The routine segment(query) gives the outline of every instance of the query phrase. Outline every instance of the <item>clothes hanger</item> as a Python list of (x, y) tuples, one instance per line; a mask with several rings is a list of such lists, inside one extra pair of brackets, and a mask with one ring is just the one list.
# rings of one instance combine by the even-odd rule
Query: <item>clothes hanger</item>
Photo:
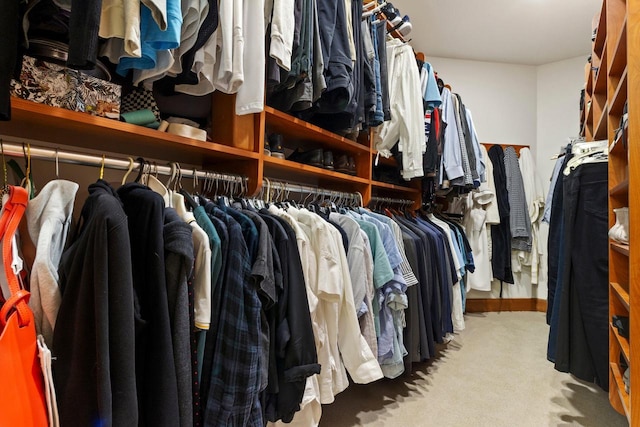
[(171, 207), (171, 200), (168, 189), (165, 186), (157, 177), (151, 174), (151, 165), (149, 162), (145, 162), (148, 164), (148, 173), (144, 176), (146, 176), (146, 185), (153, 191), (161, 195), (164, 201), (165, 207)]
[(590, 163), (597, 163), (608, 162), (608, 145), (597, 144), (593, 143), (594, 146), (592, 151), (587, 151), (586, 146), (583, 153), (575, 156), (568, 161), (563, 173), (566, 177), (570, 174), (572, 170), (576, 169), (579, 165)]
[[(100, 168), (99, 173), (99, 180), (103, 180), (104, 176), (105, 162), (105, 155), (103, 154), (102, 156)], [(28, 170), (29, 172), (29, 169)]]
[[(57, 147), (56, 146), (55, 153), (55, 171), (56, 179), (59, 179), (59, 151)], [(4, 159), (3, 157), (3, 161), (4, 163)]]
[(138, 183), (142, 183), (142, 179), (144, 174), (144, 171), (146, 166), (146, 162), (144, 158), (140, 157), (139, 156), (136, 160), (139, 164), (139, 168), (137, 177), (135, 178), (134, 182)]
[(181, 218), (185, 219), (188, 215), (188, 211), (186, 207), (184, 194), (182, 194), (183, 189), (181, 184), (182, 174), (180, 166), (178, 163), (175, 163), (177, 170), (178, 178), (174, 183), (174, 187), (171, 193), (171, 199), (172, 205)]
[[(197, 196), (193, 196), (187, 192), (184, 188), (180, 187), (179, 193), (183, 196), (184, 200), (183, 204), (187, 205), (185, 209), (189, 209), (192, 211), (196, 209), (199, 205), (196, 200)], [(193, 171), (193, 190), (194, 194), (197, 191), (199, 183), (198, 182), (198, 172), (195, 168)]]
[[(133, 170), (135, 165), (132, 157), (128, 157), (129, 163), (128, 169), (127, 170), (122, 179), (121, 184), (121, 186), (125, 184), (128, 177)], [(56, 158), (56, 172), (57, 170), (57, 156)], [(56, 156), (57, 154), (57, 148), (56, 150)]]
[[(228, 196), (229, 192), (229, 186), (230, 182), (224, 178), (223, 183), (223, 194), (220, 196), (218, 196), (218, 188), (216, 184), (216, 199), (218, 203), (219, 206), (227, 208), (230, 208), (231, 206), (230, 200)], [(216, 183), (218, 183), (218, 176), (216, 179)]]

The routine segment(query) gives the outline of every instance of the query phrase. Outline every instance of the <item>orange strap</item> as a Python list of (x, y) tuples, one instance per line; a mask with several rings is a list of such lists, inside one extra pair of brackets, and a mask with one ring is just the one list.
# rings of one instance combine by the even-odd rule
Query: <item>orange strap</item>
[(9, 200), (5, 203), (3, 215), (0, 218), (0, 239), (2, 239), (2, 250), (3, 264), (11, 296), (3, 305), (0, 311), (0, 326), (4, 327), (9, 315), (14, 307), (18, 314), (19, 322), (21, 327), (27, 326), (31, 318), (30, 309), (27, 304), (30, 293), (23, 289), (13, 271), (12, 260), (13, 262), (12, 241), (26, 208), (28, 200), (28, 193), (23, 187), (10, 186)]

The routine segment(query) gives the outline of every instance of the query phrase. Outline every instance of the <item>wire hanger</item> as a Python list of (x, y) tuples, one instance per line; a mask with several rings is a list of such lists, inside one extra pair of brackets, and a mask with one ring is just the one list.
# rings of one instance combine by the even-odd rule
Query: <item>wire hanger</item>
[(103, 180), (104, 175), (105, 163), (105, 156), (103, 153), (99, 174), (99, 179), (102, 180)]

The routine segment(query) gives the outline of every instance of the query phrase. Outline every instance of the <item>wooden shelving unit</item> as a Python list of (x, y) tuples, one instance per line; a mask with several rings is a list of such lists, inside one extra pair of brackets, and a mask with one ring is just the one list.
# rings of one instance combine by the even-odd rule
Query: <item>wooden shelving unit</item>
[[(640, 362), (640, 340), (635, 332), (640, 329), (640, 252), (637, 247), (640, 204), (640, 170), (638, 166), (640, 151), (636, 141), (640, 141), (640, 98), (637, 94), (640, 87), (640, 3), (629, 0), (604, 0), (593, 54), (606, 59), (600, 66), (600, 73), (606, 70), (606, 97), (607, 103), (606, 124), (597, 124), (590, 135), (609, 139), (609, 225), (614, 226), (616, 219), (613, 210), (622, 207), (629, 207), (630, 233), (628, 245), (610, 241), (609, 248), (609, 316), (629, 316), (631, 335), (629, 339), (622, 337), (611, 323), (609, 329), (609, 360), (610, 364), (609, 397), (612, 406), (627, 417), (631, 426), (640, 425), (640, 365), (634, 366)], [(624, 370), (621, 359), (630, 365), (630, 392), (626, 393), (623, 379)], [(620, 127), (625, 103), (630, 111), (627, 128), (621, 133), (615, 131)], [(633, 383), (637, 389), (634, 394)]]
[[(374, 152), (371, 147), (371, 134), (361, 134), (358, 141), (351, 140), (269, 107), (263, 113), (237, 117), (234, 112), (234, 96), (214, 93), (214, 113), (213, 141), (200, 141), (126, 123), (36, 103), (16, 98), (12, 99), (12, 121), (0, 123), (0, 134), (18, 140), (33, 141), (45, 146), (58, 147), (77, 152), (98, 154), (109, 153), (135, 157), (141, 156), (148, 160), (173, 161), (215, 171), (239, 174), (247, 177), (249, 182), (248, 194), (257, 194), (267, 177), (287, 182), (299, 183), (342, 192), (360, 192), (365, 207), (374, 196), (414, 201), (415, 208), (420, 207), (419, 179), (403, 185), (372, 181), (372, 160)], [(320, 148), (333, 151), (334, 155), (345, 154), (354, 158), (356, 165), (356, 175), (351, 175), (265, 155), (263, 149), (266, 133), (280, 133), (289, 148), (311, 149)]]

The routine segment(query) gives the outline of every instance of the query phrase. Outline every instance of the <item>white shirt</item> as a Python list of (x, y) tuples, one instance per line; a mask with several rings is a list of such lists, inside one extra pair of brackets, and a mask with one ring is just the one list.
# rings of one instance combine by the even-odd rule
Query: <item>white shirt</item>
[(468, 272), (466, 282), (467, 288), (482, 291), (491, 291), (492, 273), (489, 251), (488, 237), (486, 221), (487, 217), (487, 207), (492, 203), (495, 198), (495, 194), (491, 192), (486, 181), (477, 189), (469, 193), (466, 198), (466, 208), (464, 220), (465, 233), (468, 239), (474, 258), (475, 272)]
[(192, 212), (186, 212), (181, 218), (192, 227), (192, 238), (195, 252), (193, 285), (194, 295), (194, 315), (195, 325), (198, 329), (205, 330), (209, 330), (211, 319), (211, 291), (212, 287), (211, 264), (212, 253), (208, 236), (204, 230), (197, 223), (195, 217)]
[(387, 58), (389, 85), (389, 94), (391, 113), (391, 120), (383, 123), (376, 138), (375, 147), (383, 157), (391, 157), (391, 149), (399, 140), (399, 149), (403, 154), (402, 177), (407, 180), (416, 177), (420, 177), (424, 174), (422, 156), (426, 149), (426, 144), (424, 136), (424, 118), (420, 79), (412, 48), (394, 39), (387, 43)]
[(261, 112), (264, 108), (265, 88), (265, 47), (264, 0), (244, 0), (244, 37), (243, 84), (239, 87), (236, 99), (236, 114), (241, 115)]
[(217, 90), (230, 94), (237, 92), (244, 80), (244, 51), (245, 47), (244, 32), (244, 0), (227, 0), (219, 2), (219, 22), (218, 27), (202, 49), (197, 52), (192, 69), (198, 76), (199, 83), (195, 85), (176, 85), (176, 91), (197, 96), (207, 95)]
[(295, 0), (273, 0), (271, 23), (270, 57), (276, 60), (277, 64), (286, 71), (290, 71), (293, 44), (295, 21), (294, 8)]

